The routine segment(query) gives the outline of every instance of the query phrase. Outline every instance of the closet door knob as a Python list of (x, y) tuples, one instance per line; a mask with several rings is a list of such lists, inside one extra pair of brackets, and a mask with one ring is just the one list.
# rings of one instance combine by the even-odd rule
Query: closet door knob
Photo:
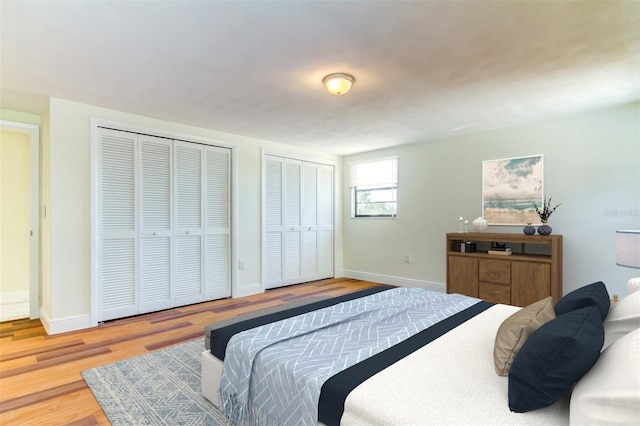
[(153, 232), (153, 235), (156, 236), (159, 234), (157, 232)]

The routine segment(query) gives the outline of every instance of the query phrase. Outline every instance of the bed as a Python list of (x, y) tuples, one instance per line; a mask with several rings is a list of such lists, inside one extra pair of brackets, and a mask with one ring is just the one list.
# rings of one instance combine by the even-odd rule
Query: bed
[[(627, 374), (611, 374), (609, 365), (633, 364), (626, 347), (636, 345), (640, 339), (639, 318), (622, 313), (638, 309), (640, 298), (620, 301), (620, 315), (612, 315), (608, 335), (613, 336), (604, 344), (612, 347), (599, 356), (604, 342), (609, 299), (603, 283), (595, 283), (576, 295), (568, 294), (560, 305), (561, 313), (556, 317), (552, 300), (541, 301), (531, 309), (490, 303), (460, 295), (447, 295), (419, 289), (388, 289), (383, 287), (297, 306), (286, 306), (283, 310), (207, 328), (207, 347), (202, 354), (202, 393), (235, 423), (246, 424), (426, 424), (538, 424), (551, 425), (611, 423), (612, 419), (621, 418), (623, 424), (640, 420), (640, 379), (636, 381)], [(281, 336), (254, 351), (236, 336), (249, 335), (254, 339), (274, 324), (291, 324), (311, 316), (330, 316), (347, 305), (383, 306), (402, 297), (417, 305), (409, 309), (409, 323), (393, 327), (416, 328), (411, 334), (372, 351), (362, 359), (340, 358), (338, 372), (334, 372), (336, 361), (329, 359), (331, 366), (315, 365), (306, 369), (309, 376), (300, 375), (303, 357), (287, 361), (279, 355), (269, 357), (267, 347), (275, 354), (297, 345), (291, 341), (313, 334), (303, 346), (318, 342), (317, 333), (336, 326), (322, 324), (315, 330), (296, 337)], [(580, 324), (592, 324), (586, 333), (593, 342), (587, 350), (583, 341), (570, 352), (553, 353), (554, 360), (562, 358), (571, 365), (560, 372), (577, 367), (581, 371), (563, 379), (569, 386), (553, 402), (541, 407), (518, 407), (513, 411), (511, 391), (519, 386), (531, 394), (525, 379), (512, 372), (502, 376), (498, 374), (496, 351), (501, 330), (515, 318), (519, 323), (518, 334), (527, 329), (526, 337), (519, 335), (521, 355), (510, 354), (511, 369), (518, 367), (516, 360), (525, 359), (524, 370), (535, 364), (540, 347), (563, 348), (574, 344), (565, 345), (567, 320), (589, 311)], [(268, 395), (255, 404), (257, 411), (242, 405), (234, 408), (234, 398), (248, 392), (232, 386), (230, 394), (225, 392), (237, 371), (247, 370), (244, 382), (256, 395)], [(581, 387), (578, 397), (569, 395), (576, 375), (585, 376), (576, 388)], [(535, 320), (527, 319), (527, 327), (521, 327), (523, 312), (536, 311)], [(543, 304), (547, 314), (551, 308), (553, 318), (540, 319)], [(244, 357), (243, 353), (255, 353), (255, 359), (232, 361)], [(619, 401), (612, 413), (610, 409), (613, 392)], [(558, 345), (558, 340), (556, 322), (560, 325), (563, 343)], [(541, 344), (550, 332), (555, 344)], [(606, 296), (606, 312), (592, 301), (598, 298), (601, 306)], [(355, 317), (366, 317), (365, 323), (370, 323), (369, 313), (358, 312)], [(606, 383), (613, 380), (612, 390), (607, 390)], [(427, 309), (429, 313), (416, 315), (417, 311)], [(394, 323), (387, 318), (381, 324)], [(621, 387), (620, 380), (630, 382)]]

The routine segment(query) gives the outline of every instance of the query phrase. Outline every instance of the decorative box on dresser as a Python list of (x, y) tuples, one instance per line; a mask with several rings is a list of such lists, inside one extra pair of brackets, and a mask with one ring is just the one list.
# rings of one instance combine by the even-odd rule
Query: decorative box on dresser
[[(547, 236), (499, 233), (447, 233), (446, 238), (447, 264), (447, 293), (460, 293), (492, 302), (520, 306), (525, 306), (551, 295), (556, 303), (562, 296), (562, 235)], [(512, 250), (512, 255), (488, 254), (492, 242), (503, 243)], [(473, 246), (465, 242), (474, 242)]]

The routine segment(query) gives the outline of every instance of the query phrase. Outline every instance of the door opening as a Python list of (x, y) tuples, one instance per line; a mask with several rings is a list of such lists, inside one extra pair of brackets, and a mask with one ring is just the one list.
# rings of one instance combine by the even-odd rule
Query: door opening
[(0, 321), (16, 319), (28, 317), (32, 319), (39, 317), (39, 247), (39, 204), (39, 126), (35, 125), (0, 120), (0, 231), (2, 235), (0, 253)]

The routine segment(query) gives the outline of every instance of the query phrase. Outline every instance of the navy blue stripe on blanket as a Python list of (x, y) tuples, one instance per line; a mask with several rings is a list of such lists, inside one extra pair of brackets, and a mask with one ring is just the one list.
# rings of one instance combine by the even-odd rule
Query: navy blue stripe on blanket
[(323, 308), (347, 301), (367, 296), (394, 288), (394, 287), (379, 286), (359, 291), (345, 295), (319, 301), (254, 318), (242, 321), (217, 329), (212, 330), (210, 336), (210, 348), (212, 354), (220, 360), (224, 360), (227, 345), (232, 336), (238, 333), (260, 326), (278, 321)]
[(430, 327), (395, 345), (334, 375), (323, 384), (319, 398), (318, 411), (318, 420), (327, 426), (339, 425), (344, 410), (345, 400), (350, 392), (369, 378), (391, 365), (426, 345), (461, 324), (470, 319), (494, 305), (495, 304), (482, 301), (435, 324)]

